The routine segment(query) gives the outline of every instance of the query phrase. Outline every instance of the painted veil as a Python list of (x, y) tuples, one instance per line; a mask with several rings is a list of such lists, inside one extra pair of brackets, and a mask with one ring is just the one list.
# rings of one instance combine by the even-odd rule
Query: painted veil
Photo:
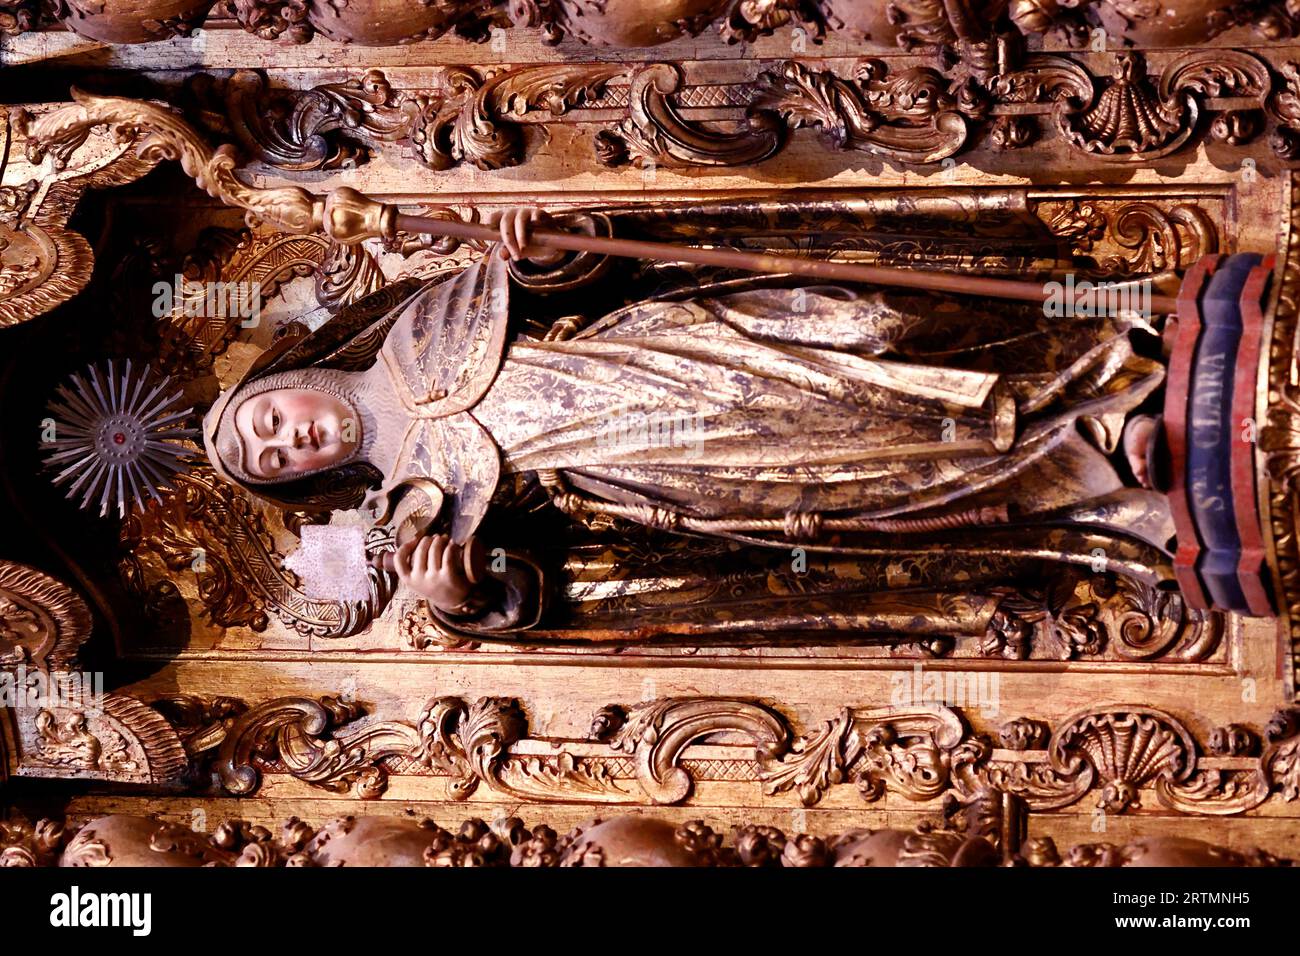
[(399, 311), (398, 307), (421, 290), (423, 283), (407, 278), (384, 287), (347, 306), (314, 331), (275, 343), (258, 357), (240, 380), (222, 391), (204, 417), (202, 431), (208, 461), (221, 479), (245, 488), (278, 507), (290, 510), (307, 509), (320, 511), (353, 508), (362, 502), (367, 488), (383, 480), (377, 470), (363, 462), (352, 462), (283, 483), (253, 481), (229, 461), (229, 422), (240, 401), (266, 390), (302, 381), (297, 377), (318, 370), (358, 371), (372, 364)]

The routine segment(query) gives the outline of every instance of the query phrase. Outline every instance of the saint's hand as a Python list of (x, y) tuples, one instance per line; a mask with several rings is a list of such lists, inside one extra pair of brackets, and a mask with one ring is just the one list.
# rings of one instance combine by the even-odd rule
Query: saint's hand
[[(501, 255), (505, 258), (517, 260), (524, 257), (524, 252), (529, 244), (531, 231), (535, 228), (554, 229), (559, 228), (549, 214), (535, 206), (516, 206), (491, 214), (489, 222), (498, 226), (502, 244)], [(543, 250), (528, 258), (530, 262), (540, 265), (553, 265), (565, 256), (562, 250)]]
[(426, 598), (439, 609), (449, 613), (463, 612), (474, 595), (475, 583), (481, 578), (474, 566), (482, 557), (481, 550), (472, 538), (464, 547), (454, 543), (448, 535), (439, 534), (415, 539), (401, 546), (394, 556), (394, 570), (401, 582)]

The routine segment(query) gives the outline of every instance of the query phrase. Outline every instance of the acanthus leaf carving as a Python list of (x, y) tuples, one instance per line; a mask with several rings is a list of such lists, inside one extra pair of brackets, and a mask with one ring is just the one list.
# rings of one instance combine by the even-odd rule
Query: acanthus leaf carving
[(936, 705), (922, 705), (912, 708), (846, 709), (812, 734), (795, 740), (787, 753), (771, 754), (761, 759), (763, 790), (771, 795), (795, 788), (804, 806), (811, 806), (823, 797), (830, 786), (852, 779), (867, 800), (879, 799), (889, 783), (910, 800), (932, 799), (948, 786), (950, 770), (948, 753), (960, 744), (966, 733), (960, 718), (950, 709)]
[(307, 698), (280, 698), (248, 709), (235, 718), (218, 745), (216, 768), (224, 787), (233, 794), (254, 793), (260, 783), (259, 765), (269, 758), (277, 758), (287, 772), (313, 785), (341, 792), (355, 786), (360, 798), (374, 798), (383, 793), (387, 778), (382, 763), (386, 756), (408, 754), (417, 741), (412, 727), (398, 722), (375, 722), (338, 736), (325, 736), (328, 731), (357, 719), (363, 713), (357, 704), (326, 696), (318, 701)]
[(1196, 204), (1183, 202), (1082, 200), (1082, 199), (1043, 200), (1035, 204), (1035, 211), (1053, 234), (1067, 240), (1087, 273), (1112, 278), (1149, 276), (1156, 278), (1181, 272), (1204, 256), (1214, 254), (1222, 248), (1219, 230), (1210, 211)]
[(867, 60), (860, 64), (854, 81), (846, 80), (828, 71), (815, 71), (799, 61), (788, 61), (776, 71), (767, 71), (758, 77), (755, 109), (770, 109), (782, 116), (791, 128), (817, 127), (833, 148), (866, 150), (904, 163), (935, 163), (960, 151), (969, 136), (968, 120), (983, 117), (987, 106), (976, 86), (969, 82), (952, 91), (948, 80), (930, 67), (913, 67), (892, 76), (882, 60)]

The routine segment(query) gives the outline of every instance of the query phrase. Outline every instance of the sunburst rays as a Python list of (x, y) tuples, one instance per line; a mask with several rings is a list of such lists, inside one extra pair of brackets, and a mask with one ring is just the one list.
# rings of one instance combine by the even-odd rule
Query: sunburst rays
[(55, 417), (45, 459), (46, 467), (57, 471), (52, 480), (56, 486), (67, 485), (68, 499), (80, 497), (79, 508), (93, 508), (97, 501), (101, 517), (114, 505), (120, 518), (149, 496), (161, 503), (160, 491), (176, 473), (186, 469), (194, 452), (182, 442), (197, 440), (198, 430), (182, 427), (192, 408), (175, 409), (183, 393), (171, 390), (170, 378), (155, 375), (148, 367), (136, 370), (128, 358), (120, 375), (110, 359), (106, 367), (88, 366), (85, 377), (75, 372), (68, 383), (59, 385), (47, 408)]

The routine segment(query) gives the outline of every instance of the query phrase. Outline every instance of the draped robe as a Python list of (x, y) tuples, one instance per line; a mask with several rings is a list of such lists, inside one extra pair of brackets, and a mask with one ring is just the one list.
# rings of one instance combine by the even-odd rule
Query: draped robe
[[(1163, 382), (1163, 366), (1135, 352), (1133, 336), (1143, 320), (1111, 318), (1050, 319), (1035, 310), (1008, 305), (1003, 322), (970, 324), (956, 300), (822, 286), (750, 289), (629, 304), (566, 340), (509, 339), (510, 299), (506, 264), (493, 255), (405, 302), (378, 354), (408, 422), (396, 460), (383, 463), (388, 488), (409, 477), (430, 478), (440, 489), (453, 536), (462, 540), (478, 527), (503, 474), (552, 469), (594, 499), (649, 506), (699, 518), (783, 518), (806, 513), (872, 517), (940, 515), (995, 501), (1013, 504), (1021, 517), (1121, 493), (1124, 484), (1111, 461), (1126, 417)], [(1129, 489), (1156, 512), (1164, 508), (1163, 495)]]

